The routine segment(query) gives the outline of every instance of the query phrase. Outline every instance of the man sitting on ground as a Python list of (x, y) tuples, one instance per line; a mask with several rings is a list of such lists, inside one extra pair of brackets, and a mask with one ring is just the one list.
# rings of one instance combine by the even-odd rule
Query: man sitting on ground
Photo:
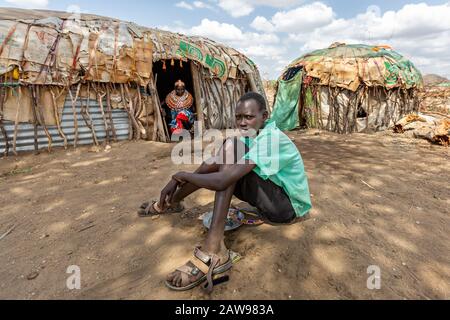
[(205, 282), (208, 283), (208, 292), (213, 290), (213, 276), (227, 272), (232, 266), (231, 256), (224, 243), (224, 231), (233, 195), (255, 207), (260, 211), (262, 217), (273, 223), (290, 223), (298, 217), (304, 217), (311, 209), (310, 192), (302, 158), (297, 148), (289, 138), (277, 128), (276, 124), (268, 119), (268, 113), (265, 100), (259, 93), (248, 93), (239, 100), (236, 110), (236, 124), (243, 137), (226, 140), (217, 156), (201, 165), (195, 173), (181, 172), (175, 175), (166, 187), (162, 190), (160, 200), (152, 203), (143, 204), (139, 213), (142, 217), (183, 211), (182, 201), (191, 194), (202, 188), (216, 191), (212, 223), (207, 238), (201, 247), (196, 248), (192, 260), (168, 276), (166, 284), (171, 290), (182, 291), (189, 290)]

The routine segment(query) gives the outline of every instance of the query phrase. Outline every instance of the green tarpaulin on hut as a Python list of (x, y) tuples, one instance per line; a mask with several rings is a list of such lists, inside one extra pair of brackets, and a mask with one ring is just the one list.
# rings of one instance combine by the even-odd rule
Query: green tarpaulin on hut
[(300, 94), (302, 83), (303, 72), (301, 70), (297, 75), (288, 81), (280, 80), (278, 84), (278, 90), (273, 113), (272, 118), (280, 129), (284, 131), (288, 131), (293, 130), (299, 126), (299, 109), (298, 111)]

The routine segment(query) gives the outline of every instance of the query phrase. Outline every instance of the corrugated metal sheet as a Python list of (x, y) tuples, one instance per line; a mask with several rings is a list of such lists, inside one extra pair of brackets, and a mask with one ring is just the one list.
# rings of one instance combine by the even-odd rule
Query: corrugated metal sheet
[[(34, 151), (34, 125), (23, 123), (18, 125), (17, 144), (17, 152)], [(69, 146), (74, 146), (75, 130), (72, 106), (70, 99), (66, 99), (61, 121), (61, 127)], [(127, 112), (122, 109), (116, 109), (111, 112), (118, 141), (127, 140), (129, 135), (129, 120)], [(90, 101), (89, 112), (92, 119), (96, 136), (98, 141), (102, 142), (106, 140), (106, 132), (102, 114), (98, 102)], [(78, 124), (78, 145), (87, 145), (94, 144), (92, 133), (85, 121), (81, 113), (81, 101), (76, 103), (76, 112)], [(52, 147), (64, 147), (64, 140), (60, 135), (56, 126), (48, 126), (47, 128), (52, 138)], [(38, 145), (39, 149), (48, 149), (48, 139), (43, 128), (44, 127), (38, 126)], [(6, 120), (4, 124), (7, 132), (9, 144), (9, 152), (12, 154), (14, 129), (14, 123)], [(0, 154), (3, 154), (5, 150), (5, 140), (0, 131)]]

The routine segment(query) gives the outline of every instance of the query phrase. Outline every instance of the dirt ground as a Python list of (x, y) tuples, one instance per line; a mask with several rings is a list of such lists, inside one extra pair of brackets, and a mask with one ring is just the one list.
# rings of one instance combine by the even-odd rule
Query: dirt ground
[[(94, 152), (90, 147), (9, 158), (0, 160), (0, 237), (14, 226), (14, 230), (0, 240), (0, 299), (309, 299), (450, 299), (450, 149), (431, 145), (427, 142), (386, 133), (371, 135), (358, 134), (346, 136), (311, 131), (289, 133), (302, 153), (308, 173), (314, 207), (308, 220), (285, 226), (243, 227), (227, 235), (227, 245), (244, 257), (230, 272), (230, 282), (218, 286), (210, 297), (198, 289), (184, 293), (170, 292), (163, 284), (165, 276), (190, 258), (193, 247), (205, 237), (205, 231), (198, 216), (212, 208), (213, 193), (204, 191), (190, 197), (186, 203), (189, 210), (185, 215), (162, 216), (157, 220), (137, 218), (136, 209), (145, 200), (155, 198), (170, 176), (177, 171), (194, 170), (194, 166), (175, 167), (170, 161), (171, 145), (148, 142), (126, 142), (112, 145), (112, 150)], [(69, 291), (66, 286), (67, 268), (72, 265), (81, 267), (81, 290)], [(372, 264), (381, 268), (381, 290), (367, 290), (368, 269)]]

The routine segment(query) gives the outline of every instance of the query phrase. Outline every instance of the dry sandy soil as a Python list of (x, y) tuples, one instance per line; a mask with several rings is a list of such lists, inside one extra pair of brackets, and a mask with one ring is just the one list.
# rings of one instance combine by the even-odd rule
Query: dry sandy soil
[[(227, 235), (227, 245), (244, 257), (230, 273), (230, 282), (218, 286), (210, 298), (199, 289), (184, 293), (170, 292), (163, 284), (166, 274), (187, 261), (194, 246), (206, 236), (198, 216), (212, 208), (213, 193), (204, 191), (190, 197), (186, 203), (189, 210), (185, 215), (162, 216), (156, 220), (138, 218), (135, 211), (144, 200), (155, 198), (170, 176), (177, 171), (193, 170), (193, 166), (174, 167), (170, 161), (171, 145), (148, 142), (131, 142), (116, 144), (109, 151), (89, 152), (89, 147), (0, 160), (0, 237), (15, 224), (15, 229), (0, 241), (0, 299), (298, 299), (450, 299), (450, 190), (449, 149), (391, 134), (337, 136), (331, 133), (293, 132), (292, 136), (302, 153), (309, 177), (314, 206), (309, 219), (286, 226), (243, 227)], [(66, 287), (67, 268), (72, 265), (81, 266), (82, 290), (69, 291)], [(381, 290), (367, 290), (367, 268), (374, 264), (381, 268)]]

